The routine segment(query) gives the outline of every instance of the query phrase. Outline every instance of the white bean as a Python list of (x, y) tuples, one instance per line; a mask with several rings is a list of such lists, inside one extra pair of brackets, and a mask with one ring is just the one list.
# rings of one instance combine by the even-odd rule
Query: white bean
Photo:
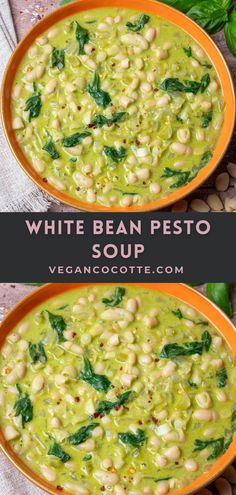
[(4, 433), (5, 438), (10, 441), (20, 436), (20, 434), (13, 426), (9, 425), (8, 424), (5, 428)]
[(181, 452), (178, 446), (173, 446), (165, 450), (164, 454), (167, 459), (171, 461), (176, 461), (180, 458), (181, 454)]
[(168, 482), (163, 480), (163, 481), (158, 482), (157, 484), (156, 493), (160, 495), (164, 495), (168, 493), (169, 491), (169, 484)]
[(196, 395), (196, 401), (199, 407), (204, 408), (202, 409), (207, 409), (211, 406), (212, 402), (211, 398), (208, 392), (203, 392)]
[(77, 495), (89, 495), (90, 493), (88, 489), (82, 486), (77, 483), (73, 482), (65, 482), (63, 485), (65, 489), (66, 490), (71, 491)]
[(15, 117), (13, 120), (12, 124), (12, 128), (15, 130), (23, 129), (24, 128), (24, 124), (22, 119), (19, 117)]
[(153, 28), (149, 28), (144, 35), (145, 39), (149, 42), (151, 43), (155, 38), (156, 36), (156, 30)]
[(46, 85), (45, 88), (45, 94), (47, 95), (52, 94), (55, 90), (57, 86), (57, 80), (55, 79), (50, 80)]
[(163, 377), (167, 377), (172, 375), (176, 369), (177, 365), (173, 362), (172, 361), (168, 362), (162, 370), (162, 375)]
[(41, 467), (41, 472), (45, 479), (50, 482), (54, 482), (55, 481), (57, 476), (56, 473), (56, 469), (52, 467), (42, 466)]
[(179, 141), (179, 142), (185, 144), (190, 141), (191, 134), (189, 129), (187, 128), (182, 128), (184, 129), (179, 129), (177, 132), (177, 137)]
[(185, 463), (184, 465), (187, 471), (193, 472), (197, 471), (198, 467), (198, 463), (193, 459), (188, 459)]
[(43, 375), (38, 375), (33, 379), (31, 387), (32, 393), (36, 393), (42, 390), (44, 386), (45, 381)]
[(212, 411), (207, 409), (201, 409), (199, 410), (195, 410), (193, 413), (193, 418), (199, 421), (203, 421), (207, 422), (211, 420), (212, 418)]
[(102, 471), (98, 470), (94, 472), (94, 476), (97, 481), (101, 484), (107, 486), (112, 486), (117, 485), (119, 481), (119, 477), (117, 473), (109, 473)]
[[(157, 100), (156, 104), (158, 108), (163, 108), (167, 106), (168, 106), (168, 104), (171, 100), (171, 99), (169, 95), (164, 95), (160, 97)], [(177, 142), (176, 144), (178, 144)], [(185, 150), (184, 151), (185, 153)]]

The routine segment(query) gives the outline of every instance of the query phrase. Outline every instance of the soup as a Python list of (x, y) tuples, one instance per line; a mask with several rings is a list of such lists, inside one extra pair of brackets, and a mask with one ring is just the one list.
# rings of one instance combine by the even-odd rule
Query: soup
[(1, 351), (0, 366), (1, 373), (0, 390), (0, 423), (5, 436), (18, 456), (36, 472), (60, 491), (74, 494), (87, 495), (103, 492), (119, 495), (152, 494), (162, 495), (186, 485), (208, 470), (230, 445), (236, 428), (235, 387), (236, 370), (233, 356), (225, 341), (205, 318), (190, 307), (173, 298), (155, 291), (133, 286), (116, 287), (112, 285), (99, 285), (71, 291), (48, 300), (29, 313), (8, 336)]
[(13, 88), (12, 99), (13, 128), (20, 146), (32, 166), (45, 182), (69, 196), (91, 204), (125, 207), (142, 205), (166, 196), (192, 181), (213, 156), (224, 118), (224, 98), (215, 68), (202, 48), (180, 28), (164, 19), (129, 9), (100, 8), (93, 10), (85, 11), (56, 24), (30, 47), (17, 73)]

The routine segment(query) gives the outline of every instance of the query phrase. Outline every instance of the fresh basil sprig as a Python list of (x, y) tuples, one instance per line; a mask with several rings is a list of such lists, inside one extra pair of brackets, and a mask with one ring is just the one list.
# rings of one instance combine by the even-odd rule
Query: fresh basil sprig
[(84, 426), (80, 428), (77, 432), (73, 434), (68, 437), (68, 442), (72, 445), (78, 445), (85, 442), (85, 441), (91, 437), (92, 431), (100, 424), (96, 423), (92, 423), (87, 426)]
[(126, 26), (130, 31), (137, 32), (141, 31), (148, 22), (150, 18), (151, 17), (145, 14), (144, 14), (142, 15), (141, 15), (139, 19), (134, 23), (128, 22), (127, 21)]
[(104, 108), (106, 108), (111, 102), (111, 98), (108, 92), (105, 91), (101, 89), (100, 84), (101, 86), (99, 74), (95, 71), (94, 77), (92, 81), (88, 86), (87, 90), (90, 95), (95, 101), (98, 105)]
[(84, 28), (76, 21), (75, 20), (76, 29), (76, 33), (75, 31), (77, 42), (78, 40), (79, 46), (79, 54), (83, 54), (85, 53), (84, 49), (85, 43), (86, 45), (89, 41), (89, 31), (85, 28)]
[(58, 337), (58, 341), (60, 342), (64, 342), (65, 341), (64, 332), (67, 326), (65, 321), (63, 317), (60, 315), (56, 315), (48, 311), (45, 312), (49, 315), (48, 316), (49, 322), (51, 326), (56, 332)]
[(120, 287), (116, 287), (114, 292), (111, 298), (103, 298), (102, 301), (105, 305), (110, 307), (114, 307), (121, 303), (122, 300), (125, 294), (125, 288)]
[(64, 463), (68, 462), (70, 459), (71, 458), (70, 455), (65, 452), (57, 442), (54, 442), (52, 446), (50, 448), (48, 452), (48, 455), (50, 455), (54, 456), (58, 458)]
[(215, 459), (221, 455), (223, 454), (224, 450), (225, 442), (223, 437), (217, 439), (201, 440), (197, 439), (194, 444), (195, 446), (193, 452), (201, 451), (209, 447), (212, 449), (211, 453), (207, 458), (207, 460), (211, 460)]
[(228, 47), (232, 54), (236, 56), (236, 11), (234, 11), (229, 17), (228, 21), (225, 25), (224, 30), (226, 42)]
[(120, 441), (124, 444), (126, 444), (130, 445), (134, 447), (139, 447), (143, 445), (146, 440), (146, 436), (144, 431), (142, 429), (138, 428), (136, 432), (136, 434), (130, 432), (118, 433), (118, 437)]
[(21, 415), (22, 421), (22, 427), (24, 428), (25, 424), (29, 422), (33, 419), (33, 406), (29, 397), (28, 393), (24, 394), (23, 393), (21, 387), (17, 384), (16, 386), (19, 393), (19, 397), (14, 404), (13, 408), (15, 413), (15, 417)]

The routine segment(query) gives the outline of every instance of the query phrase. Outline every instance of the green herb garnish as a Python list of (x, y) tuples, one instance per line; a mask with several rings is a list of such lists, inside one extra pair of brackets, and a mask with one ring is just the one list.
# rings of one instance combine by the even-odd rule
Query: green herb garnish
[(195, 447), (193, 451), (193, 452), (200, 451), (201, 451), (209, 447), (211, 447), (212, 451), (210, 455), (208, 456), (207, 460), (211, 460), (215, 459), (224, 453), (224, 438), (222, 437), (217, 439), (201, 440), (196, 439), (194, 443)]
[(107, 392), (110, 387), (111, 383), (109, 379), (104, 375), (102, 375), (94, 373), (92, 366), (88, 358), (84, 356), (83, 362), (84, 360), (84, 370), (80, 372), (79, 378), (89, 384), (98, 391), (102, 391)]
[(47, 142), (43, 147), (42, 149), (45, 151), (50, 155), (53, 160), (58, 159), (60, 156), (57, 150), (54, 142), (50, 136)]
[(44, 346), (42, 342), (38, 342), (40, 343), (29, 343), (29, 353), (33, 363), (34, 364), (39, 361), (40, 362), (44, 364), (46, 363), (47, 359), (47, 357), (45, 351)]
[(65, 51), (66, 50), (62, 49), (53, 48), (51, 59), (51, 67), (53, 68), (57, 67), (59, 69), (57, 70), (62, 70), (65, 66)]
[(104, 146), (103, 150), (105, 155), (110, 158), (116, 163), (118, 163), (122, 161), (126, 156), (126, 151), (124, 147), (117, 148), (106, 146)]
[(77, 21), (75, 21), (76, 29), (76, 33), (75, 31), (77, 41), (79, 42), (79, 53), (80, 55), (85, 53), (84, 49), (85, 43), (86, 45), (89, 41), (89, 31), (81, 26)]
[(114, 293), (111, 298), (103, 298), (102, 301), (105, 305), (110, 307), (114, 307), (121, 303), (123, 298), (125, 294), (125, 288), (120, 287), (116, 287)]
[(138, 428), (136, 434), (129, 432), (122, 433), (118, 433), (118, 437), (120, 441), (124, 444), (128, 444), (133, 446), (134, 447), (139, 447), (143, 445), (146, 440), (146, 436), (144, 431)]
[(33, 118), (35, 118), (39, 116), (42, 107), (41, 94), (37, 89), (36, 84), (35, 82), (33, 86), (34, 87), (34, 91), (33, 95), (29, 98), (27, 99), (26, 104), (25, 111), (29, 111), (29, 122), (31, 122)]
[(211, 121), (212, 121), (213, 117), (213, 112), (212, 110), (208, 112), (206, 112), (204, 113), (202, 119), (201, 124), (201, 128), (208, 128)]
[(73, 147), (81, 143), (83, 139), (91, 135), (92, 134), (88, 131), (83, 131), (85, 132), (78, 132), (73, 134), (73, 135), (66, 137), (61, 140), (62, 145), (65, 147)]
[(71, 459), (70, 455), (65, 452), (57, 442), (54, 442), (52, 446), (50, 448), (48, 452), (48, 455), (52, 455), (59, 458), (63, 463), (65, 463)]
[(89, 123), (89, 127), (96, 127), (100, 128), (106, 125), (109, 126), (110, 126), (115, 123), (122, 119), (126, 114), (127, 116), (127, 112), (120, 112), (116, 113), (110, 117), (108, 117), (101, 115), (96, 115), (92, 120), (90, 125)]
[(55, 315), (48, 311), (46, 311), (48, 315), (50, 326), (56, 331), (58, 338), (59, 342), (63, 342), (65, 341), (64, 332), (67, 326), (65, 321), (64, 318), (60, 315)]
[(95, 71), (94, 77), (92, 81), (88, 86), (87, 90), (90, 95), (95, 101), (98, 105), (104, 108), (106, 108), (111, 102), (111, 98), (108, 92), (104, 91), (100, 88), (100, 79), (99, 74)]
[(130, 31), (137, 32), (141, 31), (148, 22), (150, 18), (151, 17), (145, 14), (144, 14), (142, 15), (141, 15), (139, 19), (134, 23), (128, 22), (127, 21), (126, 26)]
[(118, 410), (120, 407), (128, 402), (134, 394), (132, 390), (125, 392), (117, 397), (117, 400), (113, 402), (105, 400), (103, 401), (99, 401), (96, 407), (96, 413), (103, 415), (106, 415), (110, 413), (113, 409)]
[(15, 412), (15, 416), (17, 416), (21, 415), (22, 421), (22, 427), (24, 428), (25, 424), (29, 422), (33, 419), (33, 406), (29, 397), (28, 393), (24, 394), (23, 393), (21, 387), (17, 384), (16, 386), (19, 393), (19, 399), (15, 402), (13, 407)]
[(222, 368), (216, 372), (216, 376), (219, 389), (220, 388), (222, 388), (226, 386), (227, 381), (228, 377), (226, 368), (224, 367)]
[(210, 78), (209, 74), (205, 74), (202, 78), (200, 82), (189, 80), (185, 80), (181, 81), (177, 78), (168, 78), (163, 81), (160, 85), (159, 87), (164, 91), (169, 92), (179, 92), (192, 93), (196, 95), (199, 91), (204, 92), (208, 86), (210, 82)]
[(96, 423), (91, 423), (90, 425), (81, 427), (75, 434), (69, 436), (68, 438), (68, 442), (72, 445), (78, 445), (85, 442), (85, 441), (91, 437), (91, 434), (94, 429), (100, 424)]

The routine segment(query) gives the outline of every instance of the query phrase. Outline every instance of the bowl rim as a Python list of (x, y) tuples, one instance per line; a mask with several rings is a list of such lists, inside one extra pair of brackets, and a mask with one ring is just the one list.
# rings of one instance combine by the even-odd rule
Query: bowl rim
[[(193, 288), (182, 283), (109, 283), (90, 283), (86, 282), (82, 283), (48, 283), (34, 290), (17, 303), (9, 312), (2, 322), (0, 328), (0, 349), (4, 345), (6, 337), (22, 320), (28, 313), (44, 302), (61, 294), (81, 288), (99, 286), (106, 286), (115, 287), (118, 285), (139, 287), (160, 292), (177, 299), (193, 307), (208, 319), (222, 336), (229, 346), (233, 355), (236, 356), (236, 329), (232, 321), (212, 302), (204, 295), (197, 291)], [(236, 435), (234, 435), (233, 441), (225, 454), (215, 461), (211, 469), (183, 488), (171, 492), (172, 495), (186, 495), (194, 493), (209, 484), (221, 474), (233, 460), (235, 456), (236, 442)], [(32, 470), (20, 458), (13, 450), (9, 442), (5, 438), (0, 427), (0, 448), (15, 467), (29, 480), (37, 486), (52, 495), (58, 495), (58, 490)], [(72, 495), (67, 492), (63, 491), (63, 495)]]
[[(10, 148), (19, 165), (34, 183), (47, 194), (63, 203), (82, 211), (95, 212), (140, 212), (157, 210), (168, 207), (195, 191), (215, 170), (226, 152), (234, 130), (235, 120), (235, 90), (231, 74), (223, 55), (210, 36), (197, 24), (181, 12), (158, 1), (152, 0), (141, 0), (137, 6), (136, 0), (100, 0), (99, 5), (96, 4), (96, 0), (79, 0), (60, 7), (47, 15), (40, 21), (21, 39), (10, 58), (4, 73), (1, 91), (1, 110), (4, 132)], [(120, 7), (148, 13), (162, 17), (173, 23), (190, 35), (199, 45), (204, 47), (205, 52), (212, 62), (220, 81), (225, 102), (225, 119), (215, 147), (212, 159), (208, 163), (189, 184), (183, 186), (166, 196), (149, 202), (144, 205), (138, 206), (123, 207), (119, 206), (109, 207), (85, 202), (71, 196), (65, 192), (58, 190), (49, 183), (45, 183), (40, 175), (35, 171), (23, 152), (17, 141), (15, 133), (11, 126), (12, 119), (11, 108), (11, 93), (17, 70), (26, 52), (35, 40), (52, 26), (66, 18), (86, 10), (97, 9), (107, 7)]]

